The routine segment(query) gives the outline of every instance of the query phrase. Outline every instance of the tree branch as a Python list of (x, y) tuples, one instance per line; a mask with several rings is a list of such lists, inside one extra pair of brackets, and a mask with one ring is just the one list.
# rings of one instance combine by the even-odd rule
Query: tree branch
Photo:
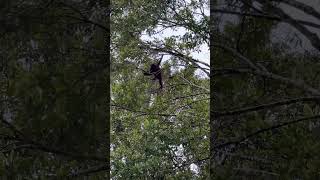
[(70, 176), (74, 177), (83, 176), (87, 176), (91, 174), (96, 173), (103, 171), (106, 171), (108, 174), (107, 170), (109, 170), (109, 165), (101, 165), (93, 167), (83, 170), (81, 170), (75, 173), (71, 173)]
[(218, 112), (214, 112), (216, 117), (229, 116), (238, 115), (249, 112), (256, 111), (268, 108), (274, 108), (278, 106), (288, 105), (291, 104), (301, 102), (318, 101), (320, 100), (320, 96), (316, 96), (312, 97), (308, 97), (298, 98), (281, 101), (256, 106), (244, 108), (242, 109), (232, 111)]
[(206, 63), (190, 57), (179, 52), (175, 50), (171, 50), (166, 48), (161, 47), (157, 47), (157, 46), (150, 44), (144, 43), (139, 46), (142, 48), (149, 49), (153, 51), (160, 52), (162, 52), (167, 53), (176, 57), (178, 57), (182, 59), (183, 61), (192, 63), (195, 66), (203, 71), (209, 77), (210, 77), (210, 73), (206, 71), (206, 68), (202, 68), (199, 64), (205, 65), (205, 66), (209, 68), (210, 66), (210, 65)]
[(281, 2), (287, 4), (300, 10), (301, 10), (307, 14), (308, 14), (320, 20), (320, 13), (317, 12), (314, 8), (303, 3), (299, 2), (295, 0), (273, 0), (271, 1)]
[(314, 116), (306, 117), (298, 119), (293, 121), (289, 121), (287, 122), (281, 123), (277, 125), (272, 126), (268, 128), (264, 128), (250, 134), (244, 137), (239, 139), (240, 140), (231, 141), (218, 145), (215, 146), (214, 149), (218, 149), (223, 148), (227, 146), (235, 144), (236, 145), (241, 143), (249, 139), (250, 138), (266, 132), (269, 131), (291, 125), (301, 122), (306, 121), (320, 119), (320, 115), (316, 115)]
[[(282, 18), (275, 16), (268, 15), (255, 13), (246, 13), (240, 12), (224, 9), (212, 9), (212, 12), (222, 13), (235, 15), (248, 16), (258, 18), (262, 18), (270, 20), (286, 22), (287, 22), (290, 20)], [(301, 20), (296, 20), (298, 23), (312, 27), (320, 29), (320, 24), (317, 24), (312, 22)]]
[(124, 110), (129, 111), (133, 113), (135, 113), (140, 114), (137, 116), (142, 116), (146, 115), (151, 116), (159, 116), (170, 117), (174, 117), (178, 115), (172, 114), (156, 113), (149, 113), (144, 111), (129, 109), (131, 108), (124, 107), (120, 105), (116, 104), (112, 104), (109, 106)]
[[(36, 143), (27, 143), (29, 144), (25, 144), (17, 146), (12, 149), (10, 149), (2, 152), (8, 152), (12, 150), (27, 149), (32, 149), (39, 150), (45, 152), (51, 153), (68, 157), (79, 160), (91, 160), (105, 162), (107, 161), (107, 159), (103, 157), (94, 156), (90, 155), (85, 155), (73, 153), (63, 151), (50, 147), (46, 146)], [(24, 142), (22, 139), (21, 142)]]
[(215, 43), (212, 43), (212, 46), (218, 47), (223, 49), (226, 50), (232, 54), (237, 57), (244, 62), (245, 62), (254, 70), (238, 69), (233, 69), (233, 72), (242, 73), (250, 73), (261, 76), (277, 80), (283, 82), (287, 84), (292, 85), (310, 93), (314, 95), (320, 96), (320, 91), (308, 85), (301, 81), (295, 80), (288, 78), (269, 72), (259, 70), (252, 62), (251, 60), (244, 56), (240, 54), (235, 50), (231, 48), (223, 46), (223, 45)]
[(239, 59), (248, 65), (250, 65), (248, 66), (254, 70), (260, 71), (259, 70), (259, 68), (249, 59), (245, 57), (234, 49), (223, 45), (218, 43), (212, 43), (213, 48), (214, 47), (217, 47), (232, 53), (232, 54), (237, 56), (238, 58), (239, 56)]
[[(272, 6), (271, 10), (278, 15), (283, 19), (287, 19), (287, 21), (286, 22), (292, 26), (305, 36), (311, 43), (314, 48), (320, 51), (320, 39), (317, 35), (317, 34), (310, 31), (305, 27), (298, 22), (298, 21), (294, 19), (283, 11), (283, 10), (275, 6), (270, 5)], [(268, 1), (262, 0), (256, 0), (262, 4), (266, 3), (270, 3)]]

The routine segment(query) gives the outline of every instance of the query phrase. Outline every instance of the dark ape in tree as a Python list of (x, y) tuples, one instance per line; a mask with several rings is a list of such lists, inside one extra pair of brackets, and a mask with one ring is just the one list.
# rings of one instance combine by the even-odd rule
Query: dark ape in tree
[(160, 65), (161, 61), (162, 61), (163, 55), (162, 56), (158, 63), (152, 64), (151, 64), (149, 72), (144, 72), (144, 75), (149, 76), (154, 75), (153, 81), (154, 80), (158, 80), (160, 85), (160, 89), (162, 89), (163, 88), (162, 77)]

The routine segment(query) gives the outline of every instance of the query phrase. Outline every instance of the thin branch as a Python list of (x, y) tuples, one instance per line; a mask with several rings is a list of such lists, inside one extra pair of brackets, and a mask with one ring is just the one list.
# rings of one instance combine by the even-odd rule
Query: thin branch
[(102, 157), (91, 155), (87, 155), (79, 154), (68, 152), (63, 151), (50, 147), (38, 144), (31, 144), (33, 145), (29, 148), (37, 149), (42, 151), (56, 154), (72, 158), (80, 160), (93, 160), (97, 161), (106, 162), (107, 160), (107, 158), (106, 157)]
[(239, 69), (234, 69), (233, 72), (244, 73), (250, 73), (261, 76), (277, 80), (283, 82), (287, 84), (292, 85), (301, 89), (314, 95), (320, 96), (320, 91), (306, 84), (302, 81), (292, 79), (288, 78), (272, 73), (264, 71), (265, 70), (262, 71), (253, 64), (251, 60), (244, 56), (240, 54), (235, 50), (231, 48), (221, 45), (222, 44), (213, 43), (212, 46), (218, 47), (228, 51), (229, 52), (240, 59), (241, 60), (249, 64), (250, 67), (254, 69), (253, 70)]
[(269, 78), (283, 82), (289, 85), (292, 85), (300, 89), (310, 93), (317, 96), (320, 96), (320, 92), (319, 90), (312, 87), (304, 83), (303, 81), (297, 80), (292, 79), (288, 78), (275, 74), (269, 72), (257, 71), (252, 71), (252, 75), (253, 74)]
[[(266, 14), (252, 13), (246, 13), (240, 12), (224, 9), (212, 9), (212, 12), (214, 12), (226, 14), (231, 14), (235, 15), (248, 16), (258, 18), (262, 18), (270, 20), (278, 21), (287, 22), (290, 20), (282, 18), (281, 18), (277, 16), (265, 15)], [(296, 20), (298, 23), (312, 27), (316, 28), (320, 28), (320, 24), (317, 24), (312, 22), (301, 20)]]
[(320, 96), (316, 96), (314, 97), (308, 97), (298, 98), (281, 101), (256, 106), (244, 108), (242, 109), (232, 111), (218, 112), (214, 112), (216, 115), (216, 117), (229, 116), (238, 115), (249, 112), (256, 111), (268, 108), (274, 108), (278, 106), (288, 105), (291, 104), (301, 102), (305, 102), (314, 101), (316, 102), (320, 100)]
[(107, 160), (105, 157), (101, 157), (90, 155), (85, 155), (73, 153), (63, 151), (56, 149), (52, 147), (45, 146), (37, 143), (27, 143), (29, 144), (25, 144), (17, 146), (9, 150), (3, 151), (1, 152), (8, 152), (13, 150), (26, 149), (32, 149), (39, 150), (45, 152), (51, 153), (68, 157), (75, 159), (82, 160), (92, 160), (104, 162), (107, 162)]
[(244, 155), (232, 153), (227, 153), (229, 152), (225, 153), (227, 156), (236, 157), (242, 160), (253, 161), (255, 161), (261, 163), (268, 164), (272, 164), (272, 160), (267, 159), (253, 156), (251, 155)]
[(81, 170), (75, 173), (71, 173), (70, 176), (74, 177), (81, 176), (87, 176), (91, 174), (100, 172), (105, 171), (107, 172), (105, 173), (110, 173), (106, 170), (109, 170), (109, 165), (100, 165), (98, 166), (93, 167), (83, 170)]
[(143, 111), (131, 109), (117, 104), (112, 104), (109, 106), (124, 110), (129, 111), (133, 113), (135, 113), (140, 114), (137, 116), (146, 116), (144, 115), (151, 116), (159, 116), (170, 117), (174, 117), (178, 115), (172, 114), (156, 113), (150, 113)]
[(248, 2), (247, 0), (241, 0), (242, 3), (248, 7), (259, 13), (263, 14), (264, 12), (260, 10), (253, 5), (252, 6), (252, 2)]
[(239, 59), (246, 63), (251, 68), (254, 70), (255, 70), (259, 71), (260, 69), (249, 59), (245, 57), (234, 49), (218, 43), (212, 43), (213, 48), (214, 47), (217, 47), (232, 53), (232, 54), (237, 56), (238, 58), (239, 56)]
[(273, 0), (271, 1), (281, 2), (287, 4), (300, 10), (301, 10), (307, 14), (308, 14), (320, 20), (320, 13), (315, 10), (312, 6), (309, 6), (305, 4), (295, 0)]
[(306, 117), (295, 120), (282, 123), (281, 123), (277, 125), (272, 126), (268, 128), (264, 128), (250, 134), (244, 137), (234, 141), (231, 141), (218, 145), (212, 148), (217, 149), (223, 148), (230, 145), (236, 145), (241, 143), (253, 137), (266, 132), (277, 129), (287, 126), (295, 124), (301, 122), (305, 121), (314, 120), (320, 119), (320, 115), (316, 115), (314, 116)]
[(239, 72), (239, 69), (229, 68), (214, 68), (213, 71), (215, 73), (212, 73), (212, 77), (227, 75), (234, 74), (239, 74), (242, 72)]
[[(306, 27), (302, 25), (296, 20), (287, 14), (280, 8), (270, 5), (272, 6), (271, 10), (283, 19), (287, 19), (287, 21), (286, 22), (292, 26), (305, 36), (311, 43), (314, 48), (320, 51), (320, 39), (317, 35), (317, 34), (310, 31)], [(262, 0), (256, 0), (262, 4), (267, 3), (268, 3), (268, 1)]]
[(162, 52), (167, 53), (176, 57), (178, 57), (182, 59), (183, 61), (192, 63), (195, 66), (200, 69), (205, 73), (206, 73), (209, 78), (210, 74), (210, 73), (205, 70), (207, 69), (202, 67), (198, 64), (206, 65), (205, 66), (209, 68), (210, 66), (210, 65), (206, 63), (190, 57), (179, 52), (175, 50), (171, 50), (166, 48), (160, 47), (158, 47), (154, 45), (146, 43), (142, 44), (141, 43), (140, 47), (143, 48), (158, 52)]
[(171, 99), (169, 100), (172, 101), (188, 98), (202, 95), (206, 95), (209, 93), (196, 93), (198, 94), (192, 94), (183, 96), (179, 96)]
[(106, 160), (106, 158), (102, 157), (87, 155), (85, 155), (73, 153), (62, 151), (52, 147), (46, 146), (37, 142), (34, 141), (26, 136), (13, 125), (7, 121), (2, 119), (1, 121), (9, 127), (15, 134), (15, 136), (7, 136), (12, 138), (13, 139), (24, 143), (26, 143), (26, 144), (15, 147), (16, 148), (12, 150), (23, 149), (35, 149), (40, 150), (46, 152), (53, 153), (59, 155), (65, 156), (77, 159), (92, 160), (100, 161), (105, 162)]
[(240, 43), (242, 39), (244, 32), (244, 27), (246, 19), (246, 16), (242, 16), (241, 21), (240, 32), (239, 30), (237, 39), (236, 48), (239, 53), (242, 53), (241, 48), (240, 50), (241, 45)]
[(96, 22), (92, 21), (88, 19), (85, 19), (72, 16), (68, 15), (64, 15), (64, 17), (65, 17), (76, 20), (86, 23), (88, 23), (96, 26), (106, 31), (106, 32), (110, 32), (110, 29), (108, 27)]
[(16, 136), (22, 136), (23, 137), (24, 136), (22, 132), (16, 128), (16, 127), (7, 121), (3, 119), (1, 119), (1, 122), (7, 126)]
[(187, 59), (188, 59), (197, 63), (204, 65), (208, 67), (210, 67), (210, 65), (204, 62), (200, 61), (196, 59), (191, 58), (175, 50), (170, 50), (165, 48), (155, 47), (151, 48), (150, 46), (150, 49), (158, 51), (161, 51), (175, 56), (180, 57)]
[(239, 171), (243, 171), (247, 173), (252, 173), (258, 175), (259, 173), (259, 175), (261, 174), (275, 176), (279, 177), (280, 175), (280, 174), (272, 172), (262, 170), (250, 168), (233, 168), (233, 170)]
[(78, 9), (74, 7), (72, 6), (74, 5), (70, 5), (64, 2), (60, 1), (57, 3), (59, 3), (64, 6), (79, 14), (83, 19), (89, 19), (85, 16), (87, 15), (85, 15)]
[(210, 92), (210, 90), (208, 89), (195, 84), (192, 82), (191, 82), (182, 76), (178, 75), (178, 77), (182, 78), (184, 81), (188, 82), (189, 85), (193, 86), (206, 91), (206, 92)]

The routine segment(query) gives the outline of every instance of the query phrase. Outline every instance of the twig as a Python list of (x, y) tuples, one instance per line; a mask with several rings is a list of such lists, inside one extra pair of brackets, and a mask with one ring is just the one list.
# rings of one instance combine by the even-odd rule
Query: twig
[(93, 167), (83, 170), (81, 170), (75, 173), (71, 173), (69, 176), (75, 177), (80, 176), (87, 176), (91, 174), (96, 173), (103, 171), (106, 171), (107, 174), (108, 173), (110, 172), (107, 172), (107, 170), (111, 170), (108, 168), (111, 166), (107, 165), (100, 165), (98, 166)]
[(242, 109), (232, 111), (218, 112), (214, 112), (216, 117), (229, 116), (238, 115), (249, 112), (256, 111), (268, 108), (274, 108), (278, 106), (288, 105), (291, 104), (299, 102), (317, 101), (319, 101), (320, 100), (320, 96), (315, 96), (313, 97), (308, 97), (298, 98), (281, 101), (256, 106), (244, 108)]

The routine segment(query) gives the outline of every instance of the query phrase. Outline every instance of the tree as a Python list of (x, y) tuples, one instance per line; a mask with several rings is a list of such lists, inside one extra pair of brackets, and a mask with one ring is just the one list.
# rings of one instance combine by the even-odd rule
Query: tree
[[(191, 52), (197, 50), (203, 43), (208, 45), (209, 39), (208, 24), (209, 18), (205, 11), (208, 11), (208, 1), (186, 1), (182, 0), (162, 2), (143, 0), (135, 1), (113, 1), (111, 48), (113, 66), (112, 71), (111, 120), (111, 176), (116, 179), (162, 179), (179, 178), (184, 179), (208, 177), (209, 131), (208, 127), (209, 117), (209, 66), (203, 59), (199, 60), (191, 56)], [(147, 70), (152, 62), (154, 62), (164, 54), (164, 59), (161, 65), (164, 78), (164, 88), (161, 92), (157, 90), (158, 84), (143, 76), (143, 70)], [(184, 33), (176, 35), (172, 34), (160, 39), (161, 32), (173, 32), (172, 28)], [(203, 75), (196, 74), (198, 69)]]

